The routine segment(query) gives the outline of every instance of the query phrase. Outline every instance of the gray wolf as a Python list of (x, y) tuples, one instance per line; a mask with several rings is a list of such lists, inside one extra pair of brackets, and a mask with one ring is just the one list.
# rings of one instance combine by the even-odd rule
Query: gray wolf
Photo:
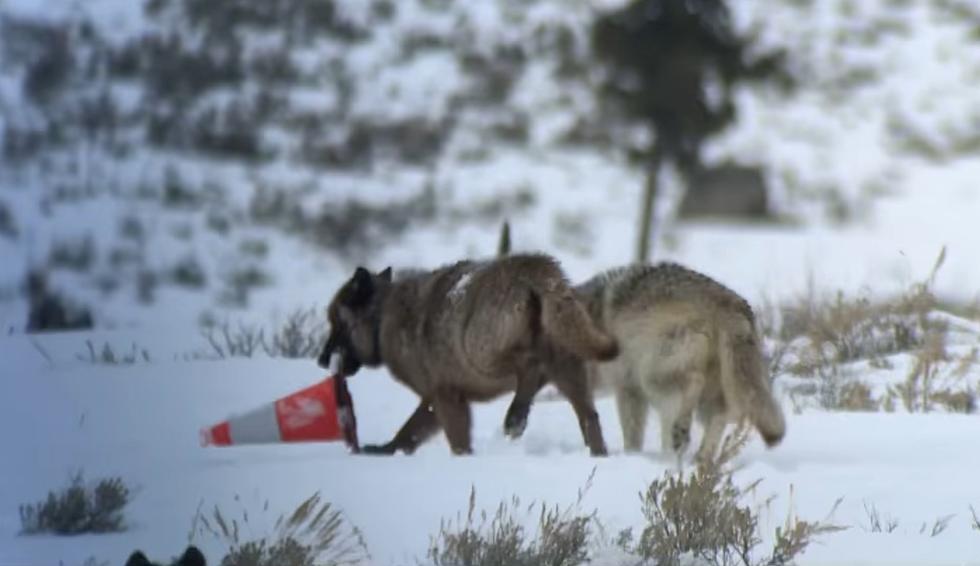
[(638, 264), (607, 270), (574, 288), (599, 326), (615, 338), (622, 353), (613, 361), (588, 364), (591, 384), (614, 390), (626, 451), (642, 450), (648, 407), (655, 407), (661, 420), (661, 450), (683, 453), (689, 443), (692, 417), (695, 412), (705, 431), (697, 456), (700, 460), (714, 457), (727, 423), (747, 418), (770, 447), (779, 443), (785, 434), (785, 421), (781, 408), (772, 395), (752, 309), (740, 295), (707, 276), (674, 263)]
[[(187, 547), (182, 556), (172, 563), (172, 566), (206, 566), (205, 557), (197, 547), (192, 545)], [(143, 552), (137, 550), (131, 554), (124, 566), (156, 566), (156, 563), (150, 562)]]
[(606, 449), (587, 378), (585, 360), (611, 360), (619, 350), (613, 338), (598, 329), (579, 301), (556, 260), (545, 255), (514, 255), (487, 261), (463, 261), (431, 271), (407, 270), (393, 280), (390, 268), (375, 274), (360, 266), (334, 296), (327, 310), (331, 330), (319, 359), (320, 366), (329, 367), (333, 355), (339, 356), (340, 373), (350, 377), (362, 366), (386, 366), (394, 378), (411, 389), (421, 398), (418, 407), (392, 439), (384, 445), (363, 447), (364, 453), (391, 454), (399, 450), (410, 453), (440, 429), (444, 431), (454, 454), (472, 453), (470, 402), (488, 400), (513, 390), (514, 396), (503, 423), (506, 433), (517, 438), (524, 432), (533, 396), (547, 383), (553, 383), (570, 402), (578, 418), (583, 437), (593, 455), (605, 455)]

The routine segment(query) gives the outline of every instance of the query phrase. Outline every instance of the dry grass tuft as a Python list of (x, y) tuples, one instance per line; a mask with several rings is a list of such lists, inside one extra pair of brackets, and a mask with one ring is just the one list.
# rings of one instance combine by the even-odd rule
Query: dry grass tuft
[(50, 533), (58, 535), (74, 535), (86, 533), (102, 533), (121, 532), (126, 530), (122, 511), (131, 499), (131, 492), (121, 479), (117, 477), (101, 479), (91, 487), (86, 487), (82, 473), (79, 472), (72, 476), (69, 486), (59, 492), (50, 491), (46, 500), (34, 504), (20, 505), (19, 512), (22, 526), (21, 534), (30, 534)]
[(690, 560), (723, 566), (771, 564), (787, 564), (803, 553), (814, 538), (843, 529), (828, 523), (803, 521), (791, 513), (783, 526), (776, 528), (772, 547), (765, 558), (757, 558), (762, 540), (759, 524), (759, 511), (741, 503), (745, 495), (758, 487), (759, 480), (741, 488), (733, 482), (731, 464), (748, 439), (748, 428), (743, 425), (727, 438), (717, 459), (699, 464), (694, 473), (673, 475), (669, 473), (651, 483), (646, 492), (640, 495), (646, 523), (638, 542), (632, 547), (631, 533), (620, 533), (619, 544), (625, 550), (657, 565), (676, 565)]
[[(910, 286), (904, 294), (888, 300), (874, 302), (865, 297), (849, 298), (840, 293), (831, 301), (817, 299), (813, 291), (796, 303), (782, 308), (778, 317), (770, 305), (761, 325), (770, 342), (772, 369), (812, 380), (812, 385), (797, 384), (793, 392), (804, 395), (814, 394), (819, 405), (826, 409), (856, 411), (894, 410), (900, 405), (912, 413), (944, 409), (948, 411), (970, 413), (976, 410), (977, 391), (966, 378), (977, 362), (976, 350), (959, 357), (948, 354), (950, 330), (947, 318), (937, 314), (941, 306), (932, 291), (935, 278), (945, 261), (947, 251), (943, 248), (927, 278)], [(863, 360), (872, 368), (892, 368), (893, 362), (886, 356), (909, 351), (915, 358), (905, 381), (891, 386), (876, 398), (872, 385), (857, 378), (858, 365), (853, 363)]]
[(950, 412), (973, 413), (976, 409), (977, 392), (970, 384), (967, 377), (978, 361), (978, 351), (975, 347), (962, 356), (957, 357), (948, 355), (943, 341), (936, 337), (916, 352), (914, 361), (904, 382), (897, 385), (890, 386), (883, 400), (883, 405), (893, 406), (897, 399), (908, 412), (929, 412), (941, 407)]
[(899, 524), (898, 520), (886, 514), (882, 515), (874, 504), (870, 504), (864, 501), (864, 507), (869, 523), (867, 530), (872, 533), (892, 533), (898, 528)]
[(268, 329), (241, 323), (233, 327), (228, 321), (220, 324), (211, 323), (202, 325), (201, 332), (208, 343), (209, 351), (196, 353), (192, 357), (221, 359), (239, 357), (250, 358), (258, 354), (264, 354), (270, 357), (295, 358), (310, 358), (316, 356), (325, 341), (327, 330), (324, 319), (315, 308), (293, 310), (281, 324)]
[(927, 534), (931, 537), (935, 537), (941, 534), (947, 529), (950, 522), (955, 516), (955, 514), (951, 514), (949, 515), (941, 516), (934, 520), (930, 527), (925, 521), (920, 528), (919, 534)]
[[(242, 531), (250, 528), (248, 511), (243, 509), (240, 518), (227, 517), (216, 506), (209, 518), (199, 510), (194, 518), (189, 539), (197, 535), (207, 535), (218, 539), (228, 544), (228, 552), (220, 562), (221, 566), (337, 566), (361, 564), (370, 559), (366, 545), (358, 528), (348, 526), (341, 512), (320, 499), (319, 493), (315, 493), (296, 508), (288, 517), (283, 515), (278, 518), (271, 535), (259, 537), (245, 537)], [(269, 509), (266, 502), (264, 510)]]
[(76, 354), (76, 359), (95, 365), (132, 365), (141, 361), (147, 363), (151, 361), (150, 355), (146, 349), (138, 347), (136, 343), (132, 343), (131, 348), (127, 351), (117, 351), (106, 341), (101, 349), (97, 349), (94, 343), (90, 340), (86, 340), (87, 353), (83, 354)]
[[(438, 534), (430, 540), (428, 559), (437, 566), (573, 566), (588, 561), (590, 544), (596, 524), (595, 513), (581, 514), (578, 510), (585, 494), (590, 487), (595, 473), (594, 468), (584, 488), (580, 489), (576, 502), (563, 510), (543, 504), (530, 503), (525, 509), (516, 496), (508, 503), (501, 502), (492, 516), (482, 510), (477, 521), (475, 488), (471, 490), (465, 522), (459, 515), (454, 521), (443, 521)], [(537, 513), (537, 533), (531, 533), (524, 526), (521, 516), (532, 516)]]

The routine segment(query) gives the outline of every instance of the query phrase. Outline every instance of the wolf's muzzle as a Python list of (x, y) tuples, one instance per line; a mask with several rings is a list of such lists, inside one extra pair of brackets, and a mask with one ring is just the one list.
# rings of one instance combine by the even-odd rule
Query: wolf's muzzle
[(342, 375), (346, 377), (353, 376), (361, 368), (361, 362), (352, 349), (342, 338), (338, 340), (335, 336), (331, 335), (318, 358), (317, 362), (320, 367), (327, 370), (333, 375)]
[(327, 340), (318, 358), (317, 363), (322, 369), (333, 370), (331, 364), (334, 352), (336, 348), (332, 334)]

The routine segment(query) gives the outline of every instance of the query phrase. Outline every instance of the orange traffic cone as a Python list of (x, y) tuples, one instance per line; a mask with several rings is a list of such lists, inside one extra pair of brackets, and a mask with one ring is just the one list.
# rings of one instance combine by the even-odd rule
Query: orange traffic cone
[(352, 451), (359, 452), (352, 400), (342, 377), (334, 376), (275, 401), (201, 430), (201, 446), (223, 446), (245, 444), (344, 440)]

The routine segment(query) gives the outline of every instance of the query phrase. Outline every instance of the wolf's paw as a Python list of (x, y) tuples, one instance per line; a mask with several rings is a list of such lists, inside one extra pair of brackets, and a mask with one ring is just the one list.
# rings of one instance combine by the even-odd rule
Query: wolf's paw
[(390, 443), (380, 445), (365, 445), (361, 447), (361, 453), (368, 455), (392, 455), (396, 452), (396, 448)]
[(527, 416), (511, 418), (511, 415), (507, 415), (509, 416), (505, 419), (504, 428), (505, 433), (512, 439), (519, 439), (523, 434), (527, 425)]
[(672, 426), (671, 435), (672, 447), (675, 452), (679, 453), (683, 452), (690, 442), (690, 424), (683, 422), (677, 422)]
[(510, 438), (514, 439), (521, 438), (526, 428), (530, 406), (514, 402), (509, 408), (505, 417), (504, 424), (504, 431)]

